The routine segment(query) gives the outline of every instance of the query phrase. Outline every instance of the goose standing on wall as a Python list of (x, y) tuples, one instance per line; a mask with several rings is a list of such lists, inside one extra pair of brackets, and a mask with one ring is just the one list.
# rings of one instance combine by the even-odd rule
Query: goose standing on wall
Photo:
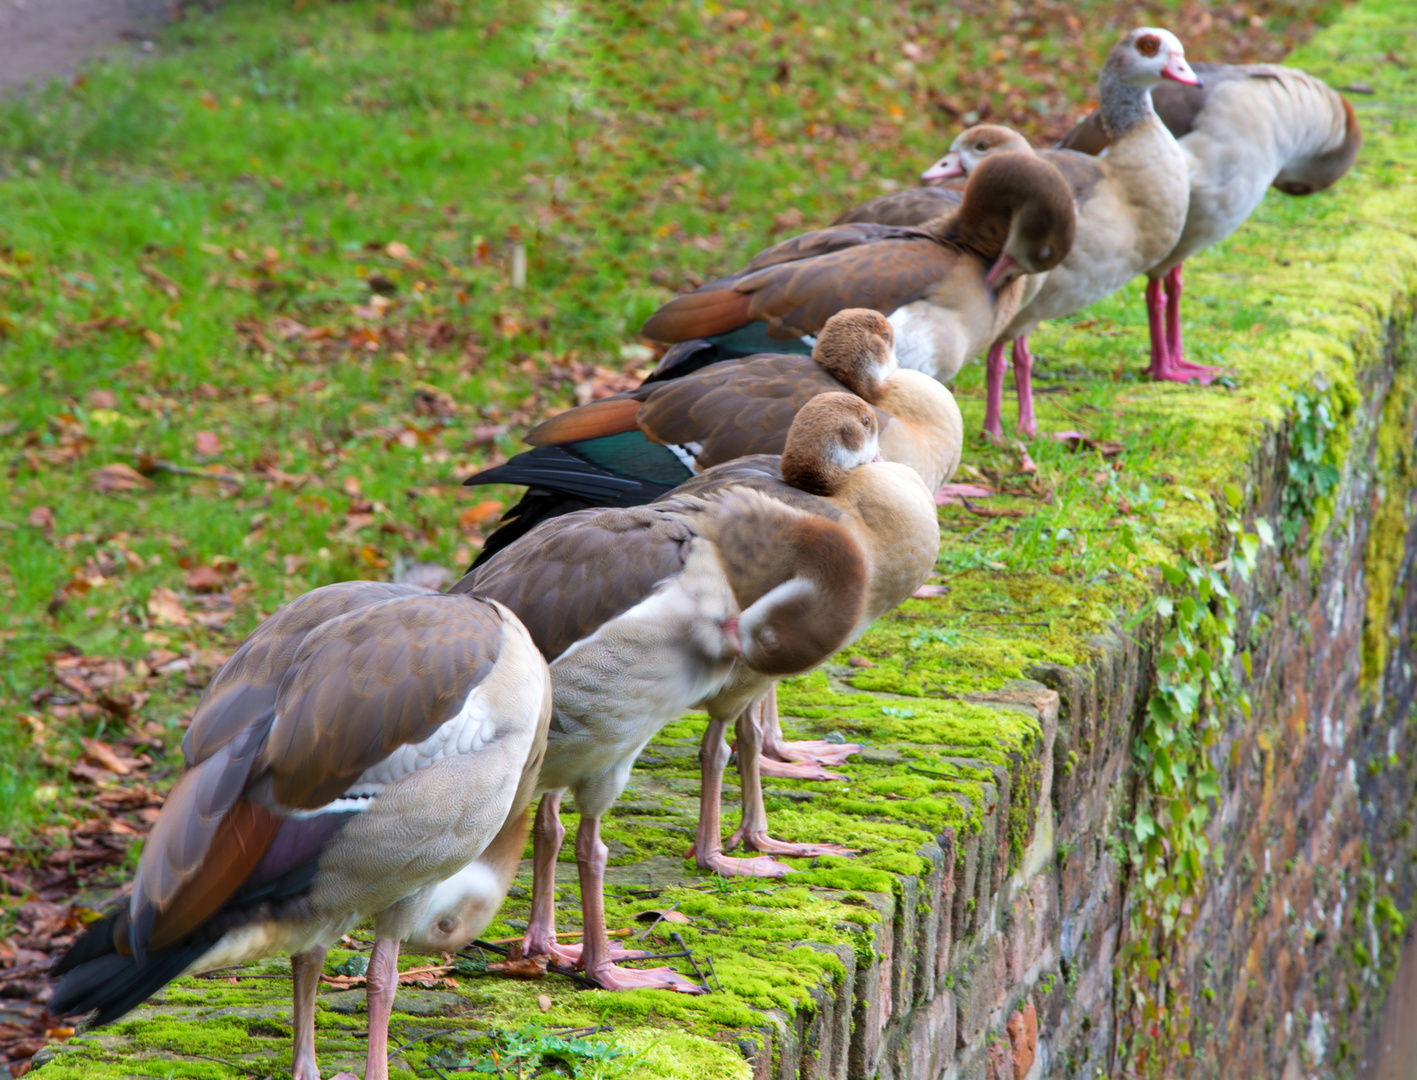
[[(1096, 159), (1097, 181), (1079, 211), (1077, 239), (1066, 259), (1050, 271), (1035, 295), (1016, 314), (990, 349), (989, 367), (1000, 375), (990, 387), (1001, 387), (1004, 343), (1012, 339), (1014, 371), (1020, 398), (1019, 430), (1029, 435), (1037, 431), (1031, 396), (1032, 359), (1024, 340), (1043, 320), (1068, 316), (1124, 287), (1135, 276), (1146, 271), (1175, 246), (1184, 226), (1190, 196), (1186, 159), (1152, 106), (1151, 89), (1165, 80), (1194, 85), (1200, 82), (1187, 63), (1181, 42), (1166, 29), (1143, 28), (1131, 31), (1110, 51), (1099, 81), (1100, 113), (1113, 142), (1106, 157)], [(995, 392), (986, 403), (985, 431), (991, 438), (1002, 438), (1001, 394)]]
[(782, 454), (792, 420), (807, 401), (823, 392), (846, 391), (860, 396), (876, 408), (882, 459), (913, 467), (932, 491), (938, 490), (957, 468), (962, 448), (962, 419), (950, 391), (923, 374), (898, 367), (891, 327), (878, 312), (850, 308), (827, 319), (809, 357), (798, 354), (764, 354), (694, 369), (681, 364), (636, 389), (566, 411), (532, 428), (524, 439), (536, 448), (465, 480), (465, 485), (525, 484), (532, 490), (504, 516), (501, 526), (488, 538), (474, 567), (545, 519), (596, 505), (644, 505), (709, 467), (752, 454)]
[[(834, 513), (867, 555), (866, 603), (841, 648), (858, 639), (876, 621), (913, 594), (933, 570), (939, 551), (939, 529), (932, 493), (915, 470), (893, 462), (859, 463), (874, 442), (874, 416), (861, 400), (833, 392), (812, 399), (797, 415), (781, 460), (779, 481), (771, 457), (755, 457), (724, 465), (686, 483), (678, 491), (689, 496), (726, 480), (748, 481), (776, 497), (800, 502), (802, 491), (828, 507), (811, 506), (813, 513)], [(808, 857), (842, 852), (836, 846), (788, 844), (768, 837), (761, 774), (811, 776), (791, 767), (803, 754), (822, 762), (829, 751), (818, 744), (783, 744), (776, 706), (775, 677), (744, 667), (722, 697), (704, 703), (711, 719), (702, 744), (701, 811), (695, 853), (699, 867), (726, 874), (781, 876), (788, 869), (770, 859), (736, 860), (722, 857), (718, 814), (722, 774), (729, 756), (723, 737), (729, 722), (735, 722), (743, 808), (742, 823), (725, 844), (730, 850), (738, 843), (763, 854)], [(856, 424), (871, 421), (871, 442), (858, 452), (848, 439)], [(877, 337), (888, 344), (890, 325), (878, 315)], [(849, 745), (835, 748), (847, 755), (860, 749)]]
[[(931, 185), (880, 196), (844, 212), (835, 223), (870, 222), (903, 226), (920, 224), (932, 212), (950, 202), (958, 202), (969, 177), (991, 155), (1010, 153), (1033, 153), (1054, 166), (1068, 183), (1078, 214), (1078, 229), (1089, 228), (1088, 203), (1104, 176), (1097, 162), (1087, 155), (1057, 150), (1033, 151), (1021, 134), (1001, 125), (983, 124), (966, 129), (957, 136), (946, 154), (921, 174)], [(1005, 338), (991, 344), (986, 367), (986, 435), (997, 440), (1002, 436), (1001, 413), (1004, 375), (1003, 349)], [(1021, 431), (1032, 435), (1036, 429), (1031, 390), (1031, 359), (1024, 334), (1013, 341)], [(1042, 288), (1047, 277), (1047, 271), (1024, 276), (1018, 306), (1025, 309)]]
[(399, 940), (425, 934), (430, 904), (439, 885), (484, 855), (479, 888), (486, 895), (504, 891), (519, 858), (550, 719), (551, 687), (547, 666), (514, 614), (495, 602), (379, 583), (353, 582), (319, 588), (295, 600), (262, 624), (218, 672), (199, 704), (183, 745), (187, 765), (143, 848), (129, 904), (92, 925), (54, 969), (63, 978), (48, 1005), (55, 1016), (77, 1016), (96, 1010), (99, 1025), (114, 1021), (185, 972), (240, 963), (281, 951), (291, 955), (294, 980), (294, 1079), (319, 1080), (314, 1047), (315, 996), (327, 948), (370, 917), (377, 937), (368, 969), (369, 1035), (365, 1080), (386, 1080), (387, 1027), (397, 983)]
[(872, 308), (890, 317), (900, 364), (947, 382), (969, 358), (983, 350), (1015, 313), (1023, 287), (1018, 276), (1047, 270), (1059, 264), (1072, 246), (1076, 220), (1069, 186), (1053, 167), (1029, 154), (1002, 154), (991, 157), (969, 178), (959, 210), (914, 228), (862, 223), (834, 226), (785, 241), (761, 253), (742, 271), (670, 300), (645, 323), (642, 332), (648, 338), (668, 343), (708, 338), (716, 359), (796, 345), (804, 353), (830, 316), (848, 307)]
[[(1255, 211), (1270, 185), (1289, 195), (1309, 195), (1330, 187), (1351, 167), (1361, 145), (1361, 133), (1350, 102), (1324, 82), (1300, 70), (1274, 65), (1229, 65), (1196, 63), (1195, 69), (1204, 86), (1167, 85), (1153, 92), (1156, 111), (1178, 142), (1189, 169), (1189, 206), (1182, 234), (1170, 252), (1149, 268), (1146, 298), (1152, 355), (1151, 376), (1160, 380), (1211, 382), (1220, 370), (1185, 361), (1180, 318), (1183, 261), (1229, 236)], [(1094, 155), (1108, 149), (1111, 138), (1100, 113), (1091, 114), (1059, 145)]]
[[(837, 512), (813, 513), (711, 470), (695, 480), (693, 491), (674, 491), (651, 506), (576, 512), (544, 522), (452, 587), (497, 599), (518, 613), (550, 664), (555, 706), (546, 758), (536, 788), (544, 795), (536, 817), (533, 904), (524, 946), (527, 955), (578, 956), (587, 976), (606, 989), (645, 987), (694, 991), (698, 988), (670, 970), (633, 971), (615, 965), (604, 921), (604, 874), (608, 852), (600, 836), (600, 821), (622, 792), (635, 759), (659, 729), (696, 705), (741, 713), (757, 694), (758, 683), (741, 672), (767, 679), (802, 672), (827, 659), (855, 630), (867, 598), (868, 558)], [(864, 401), (830, 393), (809, 401), (794, 422), (793, 432), (824, 411), (845, 417), (803, 461), (814, 474), (867, 465), (875, 455), (874, 415)], [(581, 887), (584, 940), (580, 949), (557, 946), (554, 927), (554, 872), (563, 837), (558, 805), (566, 788), (574, 793), (581, 820), (575, 846)]]

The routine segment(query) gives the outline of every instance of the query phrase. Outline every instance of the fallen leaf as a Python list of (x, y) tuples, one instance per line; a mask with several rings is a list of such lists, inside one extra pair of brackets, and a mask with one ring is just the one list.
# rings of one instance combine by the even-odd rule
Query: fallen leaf
[(131, 491), (137, 488), (149, 488), (153, 485), (147, 478), (125, 463), (112, 463), (101, 467), (93, 472), (93, 482), (96, 489), (102, 494)]
[(33, 527), (41, 529), (47, 533), (52, 531), (55, 526), (55, 520), (52, 510), (44, 506), (39, 506), (32, 509), (28, 516), (28, 523)]
[(647, 909), (636, 914), (635, 919), (642, 922), (659, 921), (686, 924), (692, 922), (689, 917), (674, 909)]
[(534, 956), (491, 963), (486, 966), (486, 971), (517, 978), (537, 979), (545, 977), (549, 960), (548, 956)]
[(177, 593), (165, 587), (159, 586), (152, 591), (147, 601), (147, 611), (156, 622), (167, 625), (182, 626), (190, 625), (191, 621), (185, 610)]
[(540, 994), (537, 999), (539, 1009), (543, 1012), (548, 1012), (552, 1005), (552, 1000), (547, 994)]
[(504, 504), (497, 500), (486, 500), (478, 503), (462, 512), (459, 518), (459, 526), (465, 531), (470, 531), (501, 512)]
[(208, 431), (197, 431), (195, 438), (195, 443), (197, 454), (205, 456), (215, 456), (221, 453), (221, 443), (217, 435)]
[(969, 512), (979, 516), (990, 518), (1021, 518), (1029, 515), (1029, 511), (1022, 508), (1005, 508), (977, 505), (967, 498), (961, 498), (961, 503)]
[(128, 775), (132, 770), (113, 750), (111, 746), (97, 739), (81, 738), (84, 749), (83, 758), (118, 775)]
[(858, 656), (854, 656), (847, 659), (847, 664), (854, 668), (877, 668), (879, 665), (864, 657)]
[(97, 389), (88, 393), (87, 400), (91, 409), (105, 409), (112, 410), (117, 408), (117, 397), (115, 392), (109, 389)]
[(185, 585), (197, 592), (208, 593), (220, 590), (225, 581), (220, 571), (211, 566), (199, 565), (188, 571), (184, 577)]
[(390, 241), (385, 248), (385, 253), (391, 258), (401, 261), (407, 260), (411, 252), (409, 247), (404, 243), (397, 241)]

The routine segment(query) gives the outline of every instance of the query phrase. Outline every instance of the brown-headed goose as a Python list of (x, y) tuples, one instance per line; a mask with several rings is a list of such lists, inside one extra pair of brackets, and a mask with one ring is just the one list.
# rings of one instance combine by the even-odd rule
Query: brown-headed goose
[[(1056, 150), (1034, 151), (1020, 134), (1002, 125), (980, 124), (967, 129), (957, 136), (946, 155), (921, 174), (923, 178), (940, 186), (919, 188), (881, 196), (855, 207), (839, 217), (837, 222), (877, 222), (896, 225), (916, 225), (943, 200), (958, 200), (968, 178), (989, 155), (1009, 153), (1035, 153), (1057, 169), (1071, 188), (1075, 206), (1082, 213), (1103, 175), (1096, 162), (1084, 155)], [(1001, 433), (998, 417), (1001, 410), (1004, 373), (1003, 338), (991, 344), (987, 360), (986, 433), (996, 439)], [(1036, 430), (1031, 393), (1031, 360), (1025, 336), (1020, 336), (1013, 342), (1021, 430), (1030, 435)], [(1026, 275), (1021, 288), (1020, 307), (1028, 305), (1046, 280), (1046, 272)], [(1087, 227), (1086, 217), (1080, 217), (1079, 228)]]
[(536, 448), (466, 480), (465, 484), (525, 484), (531, 489), (484, 544), (480, 563), (546, 518), (595, 505), (642, 505), (706, 468), (750, 454), (781, 454), (795, 413), (812, 397), (830, 391), (854, 392), (877, 408), (882, 458), (913, 467), (933, 491), (954, 475), (962, 448), (962, 420), (951, 393), (935, 380), (897, 365), (892, 328), (880, 313), (866, 309), (848, 309), (827, 319), (809, 357), (798, 354), (761, 354), (738, 361), (725, 361), (675, 377), (682, 368), (671, 370), (668, 378), (561, 413), (529, 430), (524, 440)]
[[(933, 494), (915, 470), (893, 462), (860, 463), (870, 444), (855, 452), (849, 441), (854, 425), (875, 418), (859, 399), (832, 392), (813, 399), (798, 413), (780, 462), (782, 482), (830, 504), (865, 553), (868, 571), (867, 594), (859, 619), (842, 645), (858, 639), (877, 620), (913, 594), (934, 568), (939, 549), (939, 530)], [(726, 860), (719, 854), (718, 805), (719, 780), (728, 755), (722, 734), (736, 717), (743, 809), (742, 823), (727, 843), (730, 850), (737, 842), (766, 855), (806, 856), (828, 852), (830, 846), (785, 844), (768, 836), (760, 781), (766, 750), (777, 747), (775, 775), (803, 775), (790, 770), (794, 749), (824, 761), (823, 749), (814, 744), (783, 744), (776, 711), (775, 679), (742, 667), (723, 698), (705, 703), (711, 719), (703, 743), (704, 770), (700, 827), (695, 849), (699, 866), (721, 872), (778, 877), (786, 869), (769, 860)], [(714, 475), (759, 473), (772, 486), (772, 458), (747, 458), (715, 469), (678, 489), (687, 495), (715, 483)], [(822, 447), (843, 446), (848, 453), (823, 454)], [(846, 754), (860, 748), (840, 747)]]
[(408, 586), (353, 582), (319, 588), (295, 600), (262, 624), (219, 671), (202, 697), (184, 741), (187, 768), (170, 793), (141, 855), (129, 903), (91, 926), (54, 969), (63, 977), (48, 1005), (54, 1015), (75, 1016), (97, 1010), (96, 1024), (113, 1022), (184, 972), (232, 964), (279, 952), (291, 954), (294, 979), (294, 1079), (319, 1080), (314, 1048), (315, 995), (327, 948), (370, 917), (377, 937), (368, 970), (369, 1038), (365, 1080), (386, 1080), (387, 1026), (396, 987), (399, 941), (422, 933), (437, 886), (492, 848), (491, 891), (496, 893), (519, 853), (551, 715), (551, 684), (545, 662), (514, 614), (491, 600), (433, 594)]
[(803, 352), (831, 315), (848, 307), (872, 308), (888, 316), (896, 332), (896, 348), (901, 365), (946, 381), (993, 339), (1011, 317), (1021, 295), (1020, 274), (1041, 272), (1057, 265), (1071, 247), (1076, 218), (1068, 185), (1053, 167), (1029, 154), (1002, 154), (991, 157), (969, 178), (960, 207), (954, 212), (914, 228), (861, 223), (833, 226), (780, 243), (757, 256), (743, 271), (702, 286), (667, 303), (646, 322), (642, 333), (654, 340), (673, 342), (705, 337), (722, 358), (784, 347), (794, 341)]
[[(1220, 370), (1185, 361), (1179, 311), (1183, 260), (1228, 237), (1254, 212), (1270, 185), (1289, 195), (1309, 195), (1329, 187), (1351, 167), (1363, 140), (1350, 102), (1322, 81), (1297, 69), (1273, 65), (1232, 65), (1197, 63), (1194, 67), (1204, 86), (1166, 85), (1153, 91), (1155, 110), (1177, 140), (1189, 168), (1189, 208), (1180, 238), (1164, 257), (1148, 269), (1147, 303), (1153, 379), (1209, 383)], [(1111, 137), (1099, 113), (1091, 114), (1059, 145), (1091, 154), (1109, 152)]]
[[(548, 520), (467, 575), (454, 589), (496, 598), (518, 613), (550, 664), (555, 706), (547, 753), (537, 787), (544, 794), (534, 829), (533, 909), (524, 944), (527, 955), (578, 955), (588, 977), (607, 989), (651, 987), (692, 991), (698, 988), (668, 969), (633, 971), (616, 966), (605, 929), (603, 886), (607, 849), (600, 837), (600, 820), (617, 799), (642, 748), (663, 726), (697, 705), (734, 718), (760, 693), (760, 683), (809, 669), (829, 657), (857, 628), (870, 586), (867, 558), (844, 515), (830, 506), (807, 509), (718, 471), (739, 469), (738, 461), (713, 469), (649, 506), (576, 512)], [(554, 872), (563, 834), (557, 809), (564, 790), (572, 789), (582, 818), (576, 842), (585, 940), (579, 950), (557, 946), (554, 929)], [(875, 415), (863, 401), (845, 394), (826, 394), (808, 401), (794, 423), (794, 431), (820, 411), (847, 408), (857, 432), (822, 444), (806, 466), (813, 477), (872, 460)], [(814, 497), (795, 488), (789, 500), (808, 501)], [(717, 790), (703, 794), (717, 805)]]
[(844, 212), (833, 221), (833, 225), (863, 222), (902, 226), (915, 226), (952, 211), (960, 204), (968, 178), (978, 164), (991, 153), (1032, 150), (1027, 140), (1015, 131), (1001, 125), (981, 124), (968, 129), (957, 137), (946, 154), (920, 174), (926, 185), (882, 195), (862, 203)]

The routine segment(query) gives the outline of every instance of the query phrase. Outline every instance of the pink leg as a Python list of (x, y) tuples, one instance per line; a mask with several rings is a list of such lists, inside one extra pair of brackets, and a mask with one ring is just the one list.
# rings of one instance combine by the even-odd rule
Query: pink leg
[[(700, 813), (696, 840), (693, 850), (698, 868), (725, 876), (780, 877), (792, 871), (771, 858), (737, 858), (723, 855), (721, 813), (722, 779), (730, 754), (724, 739), (728, 721), (722, 718), (711, 718), (701, 745), (701, 780)], [(748, 715), (760, 706), (755, 702), (743, 715)], [(743, 752), (740, 748), (740, 766)]]
[(851, 756), (860, 752), (861, 747), (855, 744), (834, 744), (819, 740), (809, 740), (789, 742), (784, 740), (777, 704), (776, 687), (774, 683), (763, 702), (764, 717), (760, 767), (762, 775), (789, 778), (832, 780), (847, 779), (837, 774), (827, 773), (818, 767), (818, 775), (774, 771), (779, 764), (835, 765), (842, 764)]
[(1001, 418), (1003, 381), (1005, 364), (1004, 355), (1004, 343), (998, 340), (990, 347), (986, 360), (986, 411), (983, 429), (984, 438), (997, 444), (1003, 444), (1003, 434)]
[(563, 791), (551, 791), (542, 797), (535, 815), (533, 837), (533, 899), (527, 930), (523, 940), (523, 954), (529, 956), (552, 956), (559, 964), (574, 964), (580, 950), (558, 945), (555, 929), (555, 885), (556, 863), (566, 833), (558, 817)]
[(667, 967), (644, 970), (631, 970), (618, 967), (613, 963), (605, 920), (603, 888), (609, 850), (599, 837), (599, 818), (583, 815), (576, 839), (576, 851), (581, 888), (584, 937), (583, 959), (586, 975), (606, 990), (645, 988), (666, 989), (689, 993), (703, 993), (703, 989)]
[[(1196, 382), (1206, 386), (1221, 373), (1222, 369), (1195, 364), (1183, 360), (1180, 355), (1181, 335), (1179, 317), (1179, 307), (1181, 286), (1180, 267), (1167, 273), (1164, 284), (1162, 279), (1149, 279), (1146, 289), (1149, 331), (1151, 340), (1151, 362), (1148, 372), (1153, 381)], [(1177, 351), (1173, 354), (1173, 343)]]
[(388, 1027), (398, 983), (398, 940), (380, 939), (374, 944), (366, 975), (367, 983), (366, 988), (369, 1028), (365, 1080), (388, 1080)]
[(1183, 287), (1181, 264), (1169, 270), (1165, 278), (1166, 314), (1166, 342), (1169, 359), (1172, 366), (1184, 363), (1182, 333), (1180, 319), (1180, 303)]
[(1036, 434), (1037, 426), (1034, 411), (1031, 384), (1031, 373), (1033, 365), (1033, 358), (1027, 347), (1027, 338), (1025, 334), (1015, 339), (1012, 348), (1012, 357), (1019, 411), (1018, 433), (1030, 437)]
[(848, 850), (837, 844), (794, 844), (776, 840), (767, 835), (767, 818), (763, 796), (759, 767), (762, 738), (767, 724), (767, 711), (766, 707), (755, 714), (753, 710), (746, 711), (738, 718), (736, 732), (742, 796), (742, 817), (740, 826), (726, 842), (729, 850), (741, 842), (746, 847), (766, 854), (808, 858), (824, 855), (850, 855)]
[(315, 1052), (315, 1029), (316, 993), (327, 950), (321, 945), (306, 952), (292, 955), (294, 1051), (292, 1069), (292, 1080), (321, 1080)]
[(1225, 369), (1192, 363), (1184, 359), (1183, 341), (1180, 317), (1180, 301), (1183, 290), (1182, 265), (1177, 265), (1166, 274), (1166, 330), (1169, 361), (1173, 371), (1180, 371), (1206, 386)]

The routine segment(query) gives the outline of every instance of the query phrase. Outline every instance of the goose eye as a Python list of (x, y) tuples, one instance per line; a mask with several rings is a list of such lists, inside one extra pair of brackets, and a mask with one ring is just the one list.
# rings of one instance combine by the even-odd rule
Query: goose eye
[(1138, 39), (1136, 43), (1137, 51), (1146, 57), (1153, 57), (1158, 54), (1160, 47), (1160, 42), (1158, 38), (1150, 35), (1146, 35)]
[(989, 148), (988, 144), (984, 142), (975, 143), (974, 149), (979, 152), (986, 152)]

